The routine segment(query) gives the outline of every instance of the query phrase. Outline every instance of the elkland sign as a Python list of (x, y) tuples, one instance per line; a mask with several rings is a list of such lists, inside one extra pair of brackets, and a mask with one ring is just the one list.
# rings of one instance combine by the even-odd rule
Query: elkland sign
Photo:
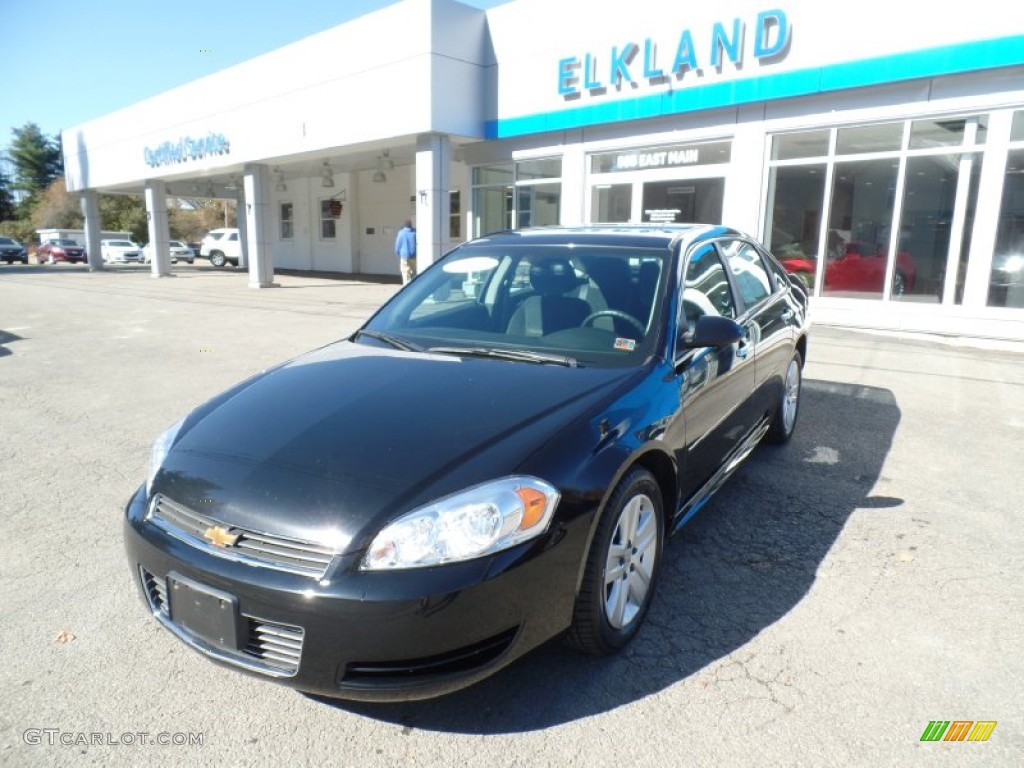
[(791, 30), (786, 14), (782, 10), (774, 9), (760, 12), (749, 35), (746, 23), (737, 17), (728, 23), (717, 22), (696, 37), (691, 29), (683, 29), (676, 38), (672, 60), (660, 60), (656, 39), (644, 38), (642, 46), (633, 40), (613, 47), (605, 56), (591, 52), (560, 59), (558, 63), (558, 92), (564, 99), (577, 99), (586, 91), (591, 97), (606, 94), (609, 87), (620, 89), (626, 84), (636, 85), (643, 78), (653, 85), (670, 83), (672, 78), (682, 79), (686, 72), (702, 73), (706, 65), (720, 72), (727, 60), (740, 68), (747, 52), (760, 63), (769, 63), (783, 57), (789, 49)]
[(222, 155), (230, 153), (230, 144), (228, 140), (223, 134), (211, 132), (203, 137), (182, 137), (176, 142), (166, 141), (154, 148), (144, 147), (144, 154), (145, 162), (151, 167), (158, 167), (200, 159), (213, 155)]

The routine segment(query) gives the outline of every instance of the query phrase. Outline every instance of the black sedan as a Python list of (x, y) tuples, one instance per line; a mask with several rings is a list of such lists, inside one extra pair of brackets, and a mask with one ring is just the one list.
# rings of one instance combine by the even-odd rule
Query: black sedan
[(163, 626), (211, 659), (318, 694), (360, 700), (405, 700), (435, 696), (470, 685), (559, 634), (584, 653), (609, 654), (625, 646), (640, 629), (657, 584), (665, 539), (696, 512), (763, 438), (784, 443), (795, 430), (807, 338), (806, 293), (757, 242), (731, 229), (694, 224), (664, 228), (555, 228), (498, 233), (458, 247), (411, 282), (352, 336), (255, 376), (207, 402), (165, 432), (154, 444), (149, 478), (128, 503), (124, 533), (131, 573), (149, 610)]
[(0, 236), (0, 260), (4, 261), (9, 265), (15, 262), (19, 262), (23, 264), (28, 264), (28, 254), (22, 243), (10, 237)]

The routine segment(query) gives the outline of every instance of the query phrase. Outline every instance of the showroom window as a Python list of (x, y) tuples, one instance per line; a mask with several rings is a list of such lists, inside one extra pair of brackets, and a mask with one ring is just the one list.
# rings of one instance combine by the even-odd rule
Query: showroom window
[(988, 306), (1001, 307), (1024, 308), (1024, 111), (1017, 111), (1014, 116), (1011, 131), (1011, 145), (1008, 153), (992, 265), (989, 277)]
[(280, 215), (280, 238), (283, 240), (292, 239), (294, 236), (294, 204), (290, 203), (281, 203), (279, 207)]
[(474, 236), (517, 227), (530, 227), (556, 225), (560, 223), (561, 187), (561, 158), (543, 158), (475, 167), (473, 171)]
[(847, 298), (951, 303), (959, 300), (978, 194), (981, 154), (986, 136), (986, 115), (838, 127), (777, 135), (772, 138), (765, 239), (788, 272), (799, 277), (819, 295)]
[(459, 190), (450, 190), (449, 215), (449, 238), (453, 240), (457, 240), (461, 239), (461, 196)]
[(320, 238), (326, 240), (336, 239), (336, 219), (332, 212), (332, 200), (328, 199), (320, 200)]

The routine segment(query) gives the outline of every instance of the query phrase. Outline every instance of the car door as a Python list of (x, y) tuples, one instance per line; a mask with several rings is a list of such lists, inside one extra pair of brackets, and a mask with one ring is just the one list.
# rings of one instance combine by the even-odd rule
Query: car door
[[(739, 309), (728, 273), (718, 251), (712, 243), (697, 244), (687, 257), (680, 286), (675, 365), (680, 397), (684, 439), (677, 449), (678, 482), (683, 503), (689, 499), (710, 479), (736, 449), (749, 429), (744, 408), (754, 388), (755, 369), (748, 338), (722, 347), (687, 348), (686, 339), (691, 336), (697, 319), (703, 315), (716, 315), (739, 320)], [(680, 433), (677, 423), (671, 431), (676, 435)]]
[(718, 240), (717, 245), (729, 270), (741, 308), (738, 320), (747, 330), (755, 372), (754, 386), (744, 419), (752, 427), (771, 412), (781, 394), (785, 374), (795, 342), (794, 311), (783, 286), (777, 286), (770, 276), (764, 255), (751, 241), (740, 238)]

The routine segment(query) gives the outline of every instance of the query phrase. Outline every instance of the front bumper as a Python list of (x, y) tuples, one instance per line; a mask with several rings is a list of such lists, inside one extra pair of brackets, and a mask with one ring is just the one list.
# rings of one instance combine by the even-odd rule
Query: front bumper
[[(566, 535), (560, 530), (490, 558), (426, 569), (370, 573), (358, 571), (356, 557), (340, 558), (321, 580), (212, 555), (175, 538), (145, 520), (146, 502), (142, 488), (127, 505), (124, 535), (132, 576), (154, 616), (177, 637), (212, 660), (313, 693), (362, 701), (399, 701), (428, 698), (454, 691), (483, 679), (564, 630), (571, 619), (581, 545), (586, 535)], [(206, 619), (175, 600), (189, 601), (208, 615), (220, 609), (232, 615), (213, 630), (203, 626)]]

